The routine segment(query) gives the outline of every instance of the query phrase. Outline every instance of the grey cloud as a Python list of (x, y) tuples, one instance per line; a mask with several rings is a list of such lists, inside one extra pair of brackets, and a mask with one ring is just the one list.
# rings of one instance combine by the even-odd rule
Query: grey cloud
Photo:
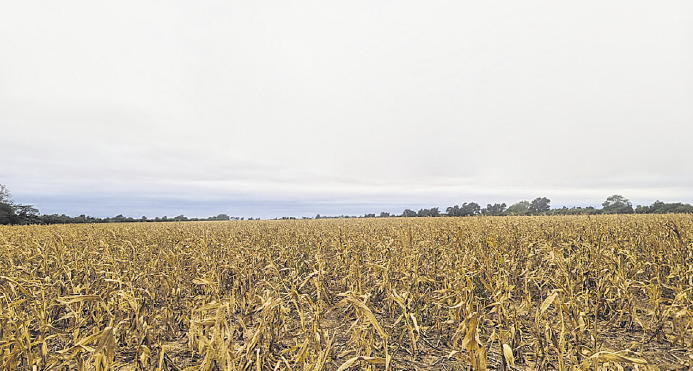
[(693, 136), (693, 72), (692, 5), (687, 2), (650, 2), (567, 4), (534, 1), (519, 3), (442, 2), (433, 4), (371, 2), (327, 3), (190, 3), (175, 1), (160, 5), (129, 0), (115, 5), (69, 0), (58, 5), (49, 2), (8, 4), (0, 16), (0, 126), (3, 138), (0, 180), (18, 195), (32, 195), (49, 204), (91, 191), (96, 211), (103, 194), (189, 200), (261, 200), (355, 204), (454, 203), (472, 199), (505, 202), (545, 195), (560, 204), (590, 204), (616, 192), (646, 202), (659, 197), (693, 203), (689, 137)]

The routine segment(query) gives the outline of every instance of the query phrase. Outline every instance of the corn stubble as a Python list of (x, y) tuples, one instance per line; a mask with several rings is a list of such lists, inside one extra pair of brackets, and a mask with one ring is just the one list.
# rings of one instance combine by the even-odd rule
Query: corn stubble
[(652, 370), (690, 367), (693, 342), (693, 220), (692, 216), (633, 216), (386, 219), (228, 222), (0, 227), (0, 366), (4, 370), (378, 370), (426, 369), (465, 370)]

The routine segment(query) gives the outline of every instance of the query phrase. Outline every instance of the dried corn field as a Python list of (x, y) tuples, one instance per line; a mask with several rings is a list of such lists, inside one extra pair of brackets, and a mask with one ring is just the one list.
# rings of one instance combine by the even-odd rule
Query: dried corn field
[(313, 220), (0, 227), (0, 364), (3, 370), (389, 370), (655, 370), (690, 369), (693, 341), (693, 216), (629, 216), (585, 217), (513, 217)]

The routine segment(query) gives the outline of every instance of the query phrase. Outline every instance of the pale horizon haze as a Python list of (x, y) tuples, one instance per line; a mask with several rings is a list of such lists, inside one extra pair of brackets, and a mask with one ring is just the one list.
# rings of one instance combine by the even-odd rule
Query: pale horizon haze
[(553, 206), (598, 206), (610, 195), (621, 194), (638, 206), (656, 201), (693, 203), (693, 2), (689, 1), (424, 1), (128, 1), (6, 1), (0, 7), (0, 184), (7, 185), (16, 202), (35, 205), (43, 214), (157, 216), (206, 217), (223, 213), (234, 216), (271, 218), (284, 216), (351, 215), (451, 206), (473, 201), (482, 205), (549, 197)]

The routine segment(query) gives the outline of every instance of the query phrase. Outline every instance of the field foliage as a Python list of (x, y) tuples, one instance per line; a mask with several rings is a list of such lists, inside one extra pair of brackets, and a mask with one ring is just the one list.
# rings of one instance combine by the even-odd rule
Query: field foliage
[(601, 216), (505, 217), (211, 222), (0, 227), (0, 366), (4, 370), (288, 370), (405, 369), (488, 370), (687, 369), (693, 360), (693, 215), (613, 215)]

